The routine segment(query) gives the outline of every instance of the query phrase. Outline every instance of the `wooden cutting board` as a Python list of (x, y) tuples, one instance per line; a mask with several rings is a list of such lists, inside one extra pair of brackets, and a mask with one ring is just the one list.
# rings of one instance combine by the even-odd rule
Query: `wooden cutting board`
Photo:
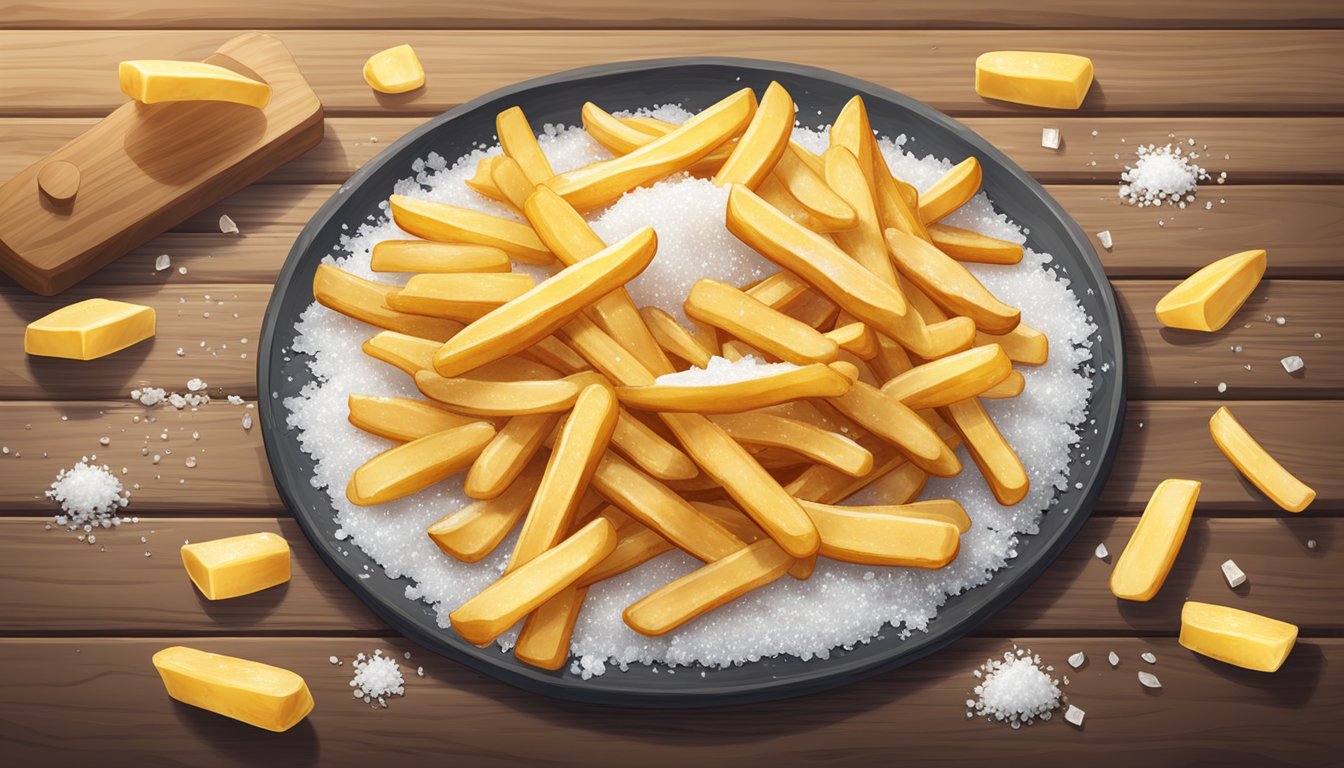
[(233, 193), (322, 141), (324, 109), (282, 42), (264, 33), (247, 33), (227, 42), (205, 61), (269, 83), (273, 95), (264, 110), (225, 102), (173, 102), (148, 105), (129, 101), (80, 136), (23, 171), (0, 188), (0, 268), (28, 290), (44, 295), (56, 295), (120, 256), (204, 208)]

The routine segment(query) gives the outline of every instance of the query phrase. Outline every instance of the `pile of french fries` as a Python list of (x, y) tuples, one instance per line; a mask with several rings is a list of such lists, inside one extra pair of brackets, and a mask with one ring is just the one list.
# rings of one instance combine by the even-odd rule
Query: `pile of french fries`
[[(589, 103), (583, 107), (584, 128), (615, 157), (557, 175), (520, 108), (503, 111), (496, 121), (503, 154), (482, 159), (469, 187), (516, 210), (522, 222), (398, 195), (389, 200), (395, 224), (418, 239), (379, 242), (371, 252), (374, 271), (412, 273), (404, 288), (363, 280), (330, 265), (319, 266), (313, 292), (322, 305), (382, 329), (362, 346), (366, 354), (404, 370), (427, 399), (349, 395), (350, 422), (398, 444), (359, 467), (348, 482), (347, 497), (359, 506), (386, 503), (465, 471), (464, 491), (476, 501), (429, 526), (427, 533), (444, 553), (467, 563), (483, 559), (522, 523), (504, 575), (450, 614), (462, 637), (483, 647), (523, 619), (515, 654), (529, 664), (557, 670), (568, 658), (571, 634), (589, 587), (676, 548), (705, 564), (627, 607), (624, 622), (644, 635), (659, 636), (785, 575), (806, 580), (820, 556), (861, 564), (939, 569), (952, 561), (971, 519), (954, 499), (917, 500), (928, 477), (959, 474), (958, 445), (965, 445), (1001, 505), (1017, 504), (1028, 492), (1027, 472), (980, 402), (1020, 395), (1025, 381), (1013, 365), (1040, 366), (1047, 359), (1048, 340), (979, 283), (961, 262), (1018, 263), (1021, 246), (938, 223), (979, 191), (981, 170), (973, 157), (958, 165), (924, 195), (892, 175), (878, 147), (861, 98), (853, 98), (833, 122), (829, 148), (820, 156), (791, 141), (795, 103), (776, 82), (760, 98), (743, 88), (679, 125), (639, 117), (618, 118)], [(701, 279), (684, 300), (692, 331), (658, 308), (635, 306), (624, 287), (656, 256), (657, 234), (647, 227), (614, 244), (601, 241), (584, 218), (631, 190), (686, 171), (730, 188), (725, 225), (782, 270), (750, 286)], [(657, 382), (667, 373), (748, 356), (789, 363), (750, 380), (701, 386)], [(514, 261), (560, 267), (543, 282), (510, 271)], [(889, 502), (880, 506), (836, 506), (871, 485)]]

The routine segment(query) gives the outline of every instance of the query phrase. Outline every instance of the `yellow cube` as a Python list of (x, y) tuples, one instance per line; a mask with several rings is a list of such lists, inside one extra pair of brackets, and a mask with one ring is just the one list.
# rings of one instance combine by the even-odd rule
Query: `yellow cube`
[(368, 59), (363, 70), (363, 77), (371, 88), (383, 93), (394, 94), (406, 92), (422, 87), (425, 82), (425, 72), (413, 48), (408, 43), (387, 49), (375, 54)]
[(1256, 671), (1273, 672), (1278, 670), (1294, 646), (1299, 630), (1296, 625), (1238, 609), (1188, 600), (1183, 606), (1179, 642), (1185, 648), (1220, 661)]
[(1238, 253), (1218, 260), (1202, 268), (1176, 286), (1157, 303), (1155, 310), (1158, 319), (1165, 327), (1210, 332), (1220, 330), (1241, 307), (1259, 283), (1266, 269), (1267, 257), (1266, 251), (1258, 249)]
[(261, 109), (268, 105), (272, 90), (268, 84), (252, 79), (220, 66), (191, 61), (152, 60), (121, 61), (118, 72), (120, 88), (124, 94), (137, 101), (148, 104), (181, 101), (221, 101), (241, 104)]
[(135, 304), (98, 298), (94, 298), (66, 306), (28, 324), (25, 331), (24, 346), (25, 354), (83, 360), (91, 360), (113, 353), (154, 336), (156, 331), (156, 314), (153, 308)]
[(291, 671), (260, 663), (175, 645), (157, 652), (152, 660), (169, 696), (176, 700), (274, 732), (287, 731), (313, 710), (314, 700), (303, 678)]
[(1079, 109), (1092, 83), (1094, 71), (1092, 61), (1086, 57), (1070, 54), (1046, 52), (1016, 51), (995, 51), (982, 54), (976, 60), (975, 90), (983, 97), (1040, 107), (1064, 109)]
[(279, 535), (263, 532), (183, 545), (180, 552), (189, 577), (208, 600), (225, 599), (249, 594), (287, 582), (291, 577), (290, 549), (285, 539)]

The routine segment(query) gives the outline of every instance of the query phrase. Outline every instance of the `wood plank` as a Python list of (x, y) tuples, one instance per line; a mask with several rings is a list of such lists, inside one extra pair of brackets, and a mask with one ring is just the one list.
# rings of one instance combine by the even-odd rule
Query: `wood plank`
[[(553, 701), (491, 680), (395, 637), (186, 639), (193, 646), (285, 667), (305, 677), (317, 703), (311, 716), (281, 737), (170, 701), (148, 659), (180, 638), (135, 638), (12, 639), (0, 641), (0, 669), (9, 683), (0, 692), (11, 757), (18, 764), (50, 764), (54, 754), (72, 762), (119, 764), (161, 754), (190, 765), (237, 761), (253, 766), (360, 766), (385, 764), (393, 754), (397, 765), (442, 765), (445, 755), (468, 756), (479, 767), (556, 761), (557, 749), (581, 750), (585, 764), (597, 766), (791, 764), (888, 764), (899, 760), (944, 766), (999, 759), (1005, 754), (1047, 754), (1056, 765), (1077, 764), (1110, 753), (1149, 765), (1238, 764), (1313, 766), (1331, 764), (1344, 742), (1335, 723), (1344, 701), (1344, 639), (1301, 639), (1281, 670), (1272, 676), (1238, 669), (1192, 655), (1169, 638), (1017, 638), (1061, 671), (1068, 655), (1082, 648), (1093, 660), (1081, 670), (1069, 671), (1068, 699), (1089, 713), (1081, 732), (1057, 717), (1020, 730), (965, 718), (965, 703), (975, 682), (970, 670), (1011, 647), (1005, 639), (969, 638), (924, 661), (843, 688), (791, 701), (658, 714)], [(409, 675), (405, 697), (389, 700), (387, 712), (373, 712), (350, 695), (351, 658), (378, 647), (391, 654)], [(1156, 653), (1160, 692), (1141, 688), (1134, 677), (1143, 651)], [(1124, 661), (1112, 671), (1102, 659), (1113, 648)], [(330, 654), (346, 660), (343, 667), (329, 664)]]
[[(1020, 117), (968, 117), (961, 120), (1043, 182), (1116, 184), (1126, 163), (1133, 165), (1134, 149), (1138, 144), (1164, 144), (1193, 137), (1208, 149), (1204, 157), (1213, 174), (1228, 172), (1227, 185), (1205, 184), (1199, 203), (1235, 192), (1225, 187), (1254, 183), (1337, 183), (1344, 174), (1344, 149), (1335, 138), (1344, 133), (1344, 119), (1329, 117), (1062, 117), (1044, 113)], [(406, 132), (425, 121), (422, 117), (327, 117), (324, 143), (262, 179), (259, 184), (338, 184)], [(80, 134), (96, 121), (91, 118), (50, 118), (16, 117), (0, 119), (0, 178), (8, 178)], [(1065, 141), (1058, 152), (1040, 146), (1041, 127), (1059, 127)], [(573, 122), (577, 123), (579, 104), (575, 104)], [(917, 152), (917, 140), (909, 148)]]
[[(96, 546), (80, 544), (69, 531), (43, 529), (44, 518), (0, 518), (0, 577), (12, 587), (0, 600), (0, 634), (77, 634), (142, 635), (148, 633), (220, 634), (390, 632), (320, 561), (292, 518), (148, 518), (115, 531), (99, 532)], [(1335, 609), (1344, 598), (1344, 581), (1322, 577), (1344, 569), (1344, 518), (1303, 517), (1291, 519), (1195, 519), (1164, 590), (1143, 606), (1115, 600), (1108, 591), (1110, 564), (1093, 557), (1096, 544), (1104, 542), (1117, 557), (1134, 529), (1136, 518), (1094, 517), (1066, 551), (1027, 592), (975, 633), (984, 635), (1048, 634), (1171, 635), (1177, 628), (1184, 599), (1231, 603), (1247, 610), (1278, 615), (1298, 623), (1305, 635), (1344, 631), (1344, 617)], [(291, 543), (293, 575), (287, 586), (240, 599), (210, 602), (201, 599), (182, 569), (176, 550), (184, 540), (201, 541), (259, 531), (279, 532)], [(1218, 566), (1231, 556), (1250, 575), (1247, 585), (1230, 591)], [(1307, 549), (1307, 540), (1317, 541), (1316, 549)]]
[[(509, 83), (575, 67), (629, 59), (714, 54), (790, 61), (833, 69), (881, 84), (903, 87), (908, 94), (954, 114), (1041, 114), (1030, 108), (985, 100), (975, 94), (972, 82), (973, 62), (981, 52), (1007, 47), (1031, 50), (1067, 50), (1087, 53), (1094, 61), (1098, 78), (1082, 108), (1084, 113), (1159, 114), (1340, 114), (1344, 109), (1336, 94), (1344, 90), (1344, 62), (1336, 55), (1344, 39), (1338, 30), (1118, 31), (883, 31), (859, 30), (760, 31), (749, 35), (727, 30), (707, 30), (691, 35), (675, 30), (566, 31), (296, 30), (277, 33), (295, 57), (330, 115), (389, 114), (433, 114)], [(125, 57), (201, 59), (229, 35), (211, 30), (39, 31), (0, 31), (0, 116), (102, 116), (124, 101), (111, 74)], [(395, 98), (382, 98), (361, 81), (360, 68), (368, 54), (402, 42), (414, 45), (430, 77), (423, 90)]]
[[(194, 412), (161, 406), (147, 413), (158, 420), (151, 424), (133, 422), (135, 417), (148, 415), (143, 407), (128, 400), (55, 402), (25, 401), (0, 403), (0, 434), (11, 453), (0, 458), (6, 477), (23, 475), (31, 481), (0, 483), (0, 513), (36, 515), (52, 514), (55, 508), (41, 494), (59, 470), (92, 453), (115, 470), (129, 469), (122, 482), (132, 485), (132, 515), (278, 515), (282, 511), (267, 468), (258, 427), (244, 432), (239, 422), (242, 407), (214, 401)], [(1309, 515), (1344, 511), (1344, 476), (1327, 457), (1337, 456), (1344, 427), (1344, 401), (1131, 401), (1112, 476), (1098, 508), (1105, 514), (1139, 513), (1158, 482), (1178, 472), (1204, 481), (1199, 508), (1201, 513), (1258, 513), (1287, 517), (1244, 480), (1215, 447), (1208, 435), (1207, 421), (1219, 404), (1228, 404), (1244, 424), (1286, 465), (1319, 493)], [(197, 467), (188, 469), (183, 463), (190, 454), (198, 457)], [(98, 445), (100, 436), (110, 437), (110, 446)], [(171, 438), (165, 443), (158, 438), (165, 428)], [(152, 464), (153, 453), (161, 454), (161, 464)], [(199, 431), (199, 443), (189, 436)]]
[(1325, 0), (1299, 0), (1270, 4), (1252, 0), (1206, 3), (1173, 4), (1162, 0), (1137, 0), (1119, 5), (1103, 0), (1044, 0), (1017, 10), (986, 0), (913, 0), (896, 5), (865, 0), (837, 0), (821, 6), (801, 0), (754, 4), (726, 5), (716, 0), (684, 0), (673, 6), (642, 0), (569, 0), (561, 13), (552, 4), (535, 0), (442, 3), (431, 0), (406, 0), (389, 7), (375, 7), (353, 0), (276, 3), (252, 0), (188, 10), (171, 0), (138, 0), (133, 4), (109, 4), (92, 0), (48, 0), (41, 4), (10, 3), (0, 6), (0, 28), (227, 28), (231, 29), (340, 28), (450, 28), (509, 29), (664, 28), (715, 29), (834, 28), (1142, 28), (1339, 27), (1344, 21), (1339, 5)]
[[(270, 284), (191, 283), (175, 270), (151, 274), (153, 255), (163, 251), (151, 250), (129, 257), (128, 266), (142, 271), (146, 284), (109, 286), (85, 283), (53, 298), (35, 297), (11, 285), (0, 292), (0, 399), (118, 399), (137, 386), (182, 387), (188, 378), (199, 377), (228, 394), (255, 396), (255, 348)], [(1151, 309), (1176, 281), (1121, 281), (1114, 283), (1122, 313), (1130, 362), (1129, 395), (1140, 399), (1216, 397), (1219, 382), (1228, 384), (1228, 398), (1336, 398), (1344, 391), (1344, 281), (1264, 280), (1242, 310), (1220, 333), (1208, 334), (1161, 329)], [(64, 305), (93, 295), (151, 305), (159, 312), (160, 328), (157, 338), (95, 362), (82, 362), (24, 356), (21, 337), (26, 323)], [(227, 253), (208, 250), (193, 259), (178, 256), (173, 265), (209, 273), (214, 263), (228, 259)], [(271, 245), (257, 254), (272, 270), (289, 248), (280, 238), (270, 238)], [(1290, 376), (1278, 361), (1293, 353), (1307, 360), (1307, 370)], [(1262, 321), (1266, 313), (1287, 318), (1284, 327)], [(262, 268), (259, 264), (250, 277), (262, 280)], [(222, 244), (230, 240), (221, 234), (213, 238)], [(1242, 353), (1231, 352), (1232, 345), (1242, 345)], [(184, 357), (173, 354), (181, 346)]]

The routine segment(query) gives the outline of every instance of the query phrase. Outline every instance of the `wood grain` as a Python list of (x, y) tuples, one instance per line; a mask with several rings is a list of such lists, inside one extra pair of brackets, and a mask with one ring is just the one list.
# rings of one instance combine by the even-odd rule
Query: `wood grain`
[(525, 29), (646, 28), (733, 29), (790, 28), (1144, 28), (1339, 27), (1344, 21), (1340, 8), (1327, 0), (1295, 0), (1273, 4), (1252, 0), (1175, 4), (1161, 0), (1134, 0), (1120, 5), (1104, 0), (1041, 0), (1028, 7), (1009, 8), (990, 0), (910, 0), (899, 5), (868, 0), (838, 0), (821, 5), (799, 0), (724, 5), (716, 0), (684, 0), (674, 5), (643, 0), (569, 0), (561, 10), (543, 0), (504, 0), (444, 3), (433, 0), (408, 0), (377, 9), (357, 0), (303, 0), (281, 4), (250, 0), (186, 9), (171, 0), (138, 0), (133, 4), (109, 4), (92, 0), (47, 0), (41, 4), (9, 3), (0, 5), (0, 28), (274, 28), (516, 28)]
[[(76, 542), (73, 532), (44, 529), (45, 518), (0, 518), (0, 577), (12, 587), (0, 600), (0, 633), (9, 634), (270, 634), (385, 633), (390, 631), (321, 563), (292, 518), (143, 518), (141, 523), (98, 534), (97, 545)], [(1326, 576), (1344, 570), (1344, 518), (1303, 517), (1290, 519), (1195, 519), (1168, 581), (1154, 601), (1141, 605), (1114, 600), (1107, 589), (1111, 563), (1094, 558), (1095, 545), (1103, 543), (1118, 557), (1136, 524), (1136, 518), (1092, 518), (1067, 550), (1026, 593), (975, 632), (981, 635), (1075, 632), (1084, 627), (1089, 634), (1161, 636), (1175, 633), (1184, 599), (1223, 603), (1292, 620), (1308, 635), (1344, 631), (1344, 616), (1334, 609), (1344, 598), (1344, 581)], [(286, 586), (238, 599), (211, 602), (201, 598), (183, 571), (177, 548), (186, 540), (195, 542), (260, 531), (278, 532), (291, 543), (293, 576)], [(1247, 585), (1231, 591), (1221, 575), (1218, 564), (1231, 557), (1250, 575)]]
[[(406, 765), (442, 765), (446, 755), (484, 767), (566, 762), (561, 749), (594, 766), (840, 763), (951, 765), (999, 759), (1004, 753), (1046, 755), (1052, 764), (1070, 765), (1112, 754), (1151, 765), (1225, 764), (1316, 766), (1331, 763), (1344, 742), (1335, 724), (1344, 700), (1344, 639), (1301, 639), (1282, 669), (1272, 676), (1238, 669), (1192, 655), (1169, 638), (1050, 638), (1016, 637), (1063, 673), (1067, 656), (1081, 648), (1092, 658), (1086, 668), (1069, 672), (1068, 700), (1088, 712), (1081, 732), (1058, 717), (1018, 730), (964, 717), (976, 665), (1011, 648), (1007, 639), (970, 638), (916, 664), (807, 699), (673, 713), (603, 708), (552, 701), (488, 679), (395, 637), (186, 639), (189, 645), (289, 668), (304, 677), (317, 703), (311, 716), (282, 736), (262, 731), (169, 700), (149, 660), (154, 651), (183, 641), (176, 637), (125, 638), (11, 639), (0, 641), (0, 668), (9, 684), (0, 689), (0, 706), (15, 763), (52, 765), (54, 760), (119, 764), (158, 754), (185, 765), (365, 766), (375, 759)], [(351, 659), (378, 647), (395, 656), (409, 677), (406, 694), (376, 712), (350, 696)], [(1161, 691), (1142, 689), (1134, 675), (1141, 665), (1160, 676)], [(1102, 659), (1113, 648), (1122, 658), (1121, 667), (1111, 670)], [(1137, 659), (1145, 650), (1157, 654), (1156, 668)], [(345, 660), (344, 667), (329, 664), (330, 654)], [(109, 707), (126, 715), (109, 718)]]
[[(1004, 48), (1081, 51), (1093, 59), (1098, 78), (1082, 108), (1082, 113), (1139, 114), (1343, 114), (1344, 62), (1335, 54), (1344, 42), (1344, 32), (1333, 30), (1058, 31), (1036, 30), (994, 31), (760, 31), (746, 36), (734, 31), (705, 30), (691, 35), (675, 30), (563, 31), (296, 30), (279, 33), (331, 115), (387, 114), (434, 114), (504, 85), (569, 68), (621, 60), (709, 54), (783, 60), (829, 68), (880, 84), (902, 88), (907, 94), (953, 114), (1043, 114), (1032, 108), (985, 100), (975, 94), (972, 81), (974, 59), (984, 51)], [(41, 31), (0, 31), (0, 116), (87, 116), (104, 114), (124, 102), (109, 74), (126, 57), (200, 59), (226, 36), (212, 30)], [(399, 98), (382, 98), (361, 81), (360, 66), (369, 54), (402, 42), (415, 46), (429, 76), (425, 88)]]
[[(87, 402), (18, 401), (0, 403), (0, 434), (12, 453), (0, 458), (3, 476), (28, 479), (0, 485), (0, 513), (43, 515), (55, 509), (42, 495), (51, 477), (83, 456), (93, 454), (117, 471), (126, 466), (125, 484), (141, 484), (131, 489), (134, 515), (276, 515), (283, 511), (268, 472), (258, 426), (246, 432), (239, 423), (245, 408), (215, 401), (194, 412), (161, 407), (148, 412), (138, 404), (122, 400)], [(1204, 481), (1199, 504), (1200, 514), (1252, 513), (1297, 519), (1278, 510), (1238, 474), (1208, 437), (1207, 420), (1221, 403), (1229, 406), (1250, 432), (1263, 442), (1283, 463), (1319, 493), (1308, 515), (1344, 511), (1344, 477), (1325, 457), (1339, 455), (1340, 434), (1344, 434), (1344, 401), (1228, 401), (1134, 401), (1129, 404), (1123, 436), (1109, 483), (1099, 506), (1100, 514), (1127, 514), (1141, 511), (1157, 482), (1180, 473)], [(154, 415), (155, 423), (133, 422), (136, 416)], [(183, 464), (191, 454), (199, 459), (194, 469)], [(100, 436), (110, 437), (110, 446), (98, 445)], [(162, 456), (159, 465), (151, 462), (155, 452)], [(166, 428), (169, 441), (159, 439)]]

